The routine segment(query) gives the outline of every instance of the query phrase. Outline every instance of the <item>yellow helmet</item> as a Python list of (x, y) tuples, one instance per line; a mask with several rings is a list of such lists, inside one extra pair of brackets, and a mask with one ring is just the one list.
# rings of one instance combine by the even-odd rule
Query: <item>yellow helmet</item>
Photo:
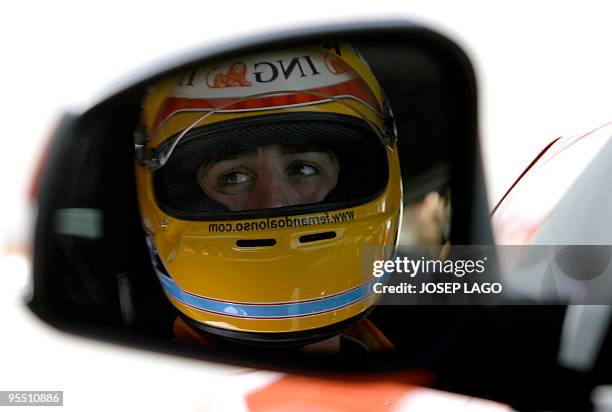
[[(387, 258), (396, 241), (401, 207), (401, 180), (394, 122), (382, 89), (364, 59), (348, 44), (330, 44), (263, 52), (195, 68), (170, 77), (153, 86), (143, 103), (142, 130), (136, 134), (136, 174), (139, 205), (153, 265), (165, 294), (186, 321), (197, 329), (232, 339), (250, 342), (304, 343), (333, 335), (363, 316), (377, 300), (372, 290), (372, 261)], [(282, 148), (282, 153), (321, 151), (329, 155), (328, 163), (336, 164), (333, 178), (316, 177), (328, 185), (322, 193), (296, 201), (273, 182), (266, 195), (256, 196), (263, 173), (235, 171), (207, 175), (220, 164), (231, 163), (239, 156), (258, 158), (261, 148)], [(308, 179), (318, 173), (316, 165), (291, 164), (291, 178)], [(245, 184), (248, 201), (240, 203), (231, 191)]]

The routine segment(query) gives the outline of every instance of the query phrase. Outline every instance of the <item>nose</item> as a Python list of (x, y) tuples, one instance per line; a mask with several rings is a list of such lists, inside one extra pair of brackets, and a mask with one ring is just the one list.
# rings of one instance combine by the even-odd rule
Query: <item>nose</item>
[(280, 148), (276, 145), (262, 147), (258, 149), (257, 168), (257, 177), (254, 190), (251, 192), (250, 201), (250, 209), (267, 209), (299, 204), (301, 199), (298, 191), (294, 188), (285, 175)]
[(261, 209), (274, 208), (291, 205), (296, 203), (291, 186), (286, 181), (283, 177), (276, 174), (267, 173), (257, 179), (256, 187), (251, 196), (251, 209)]

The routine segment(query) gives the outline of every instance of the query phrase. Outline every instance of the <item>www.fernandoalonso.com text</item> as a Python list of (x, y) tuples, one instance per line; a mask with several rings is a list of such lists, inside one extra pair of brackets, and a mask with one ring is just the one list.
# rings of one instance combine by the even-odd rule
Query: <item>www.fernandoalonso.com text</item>
[(316, 215), (297, 217), (292, 217), (288, 216), (275, 218), (270, 218), (258, 220), (233, 223), (222, 223), (224, 222), (211, 223), (207, 226), (210, 233), (220, 232), (238, 232), (264, 230), (283, 228), (299, 227), (323, 224), (328, 224), (348, 222), (354, 220), (354, 210), (345, 211), (330, 213), (326, 212)]

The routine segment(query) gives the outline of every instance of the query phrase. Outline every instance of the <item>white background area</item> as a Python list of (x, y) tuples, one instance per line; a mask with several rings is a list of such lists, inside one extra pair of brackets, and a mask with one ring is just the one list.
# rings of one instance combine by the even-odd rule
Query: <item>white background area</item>
[[(0, 241), (4, 244), (24, 240), (28, 210), (25, 194), (35, 161), (60, 113), (65, 109), (79, 110), (132, 74), (176, 54), (233, 38), (310, 24), (373, 18), (408, 18), (439, 30), (457, 41), (467, 51), (475, 67), (479, 86), (481, 135), (491, 205), (499, 198), (534, 156), (553, 138), (592, 129), (612, 118), (612, 7), (609, 2), (515, 1), (334, 1), (287, 1), (277, 2), (222, 0), (177, 1), (164, 2), (116, 1), (97, 2), (39, 1), (3, 2), (0, 8), (0, 105), (1, 161)], [(134, 351), (121, 352), (116, 348), (62, 335), (39, 322), (20, 307), (19, 293), (25, 281), (28, 266), (21, 258), (3, 257), (0, 263), (0, 317), (3, 331), (0, 346), (0, 390), (17, 389), (66, 390), (66, 406), (73, 410), (108, 410), (125, 401), (134, 410), (142, 403), (150, 410), (168, 409), (177, 401), (176, 411), (191, 405), (207, 393), (223, 393), (211, 389), (215, 383), (220, 388), (218, 366), (180, 361), (158, 355), (154, 358)], [(116, 391), (116, 398), (95, 399), (104, 388)], [(180, 396), (171, 397), (179, 388), (178, 379), (184, 386)], [(144, 396), (141, 403), (133, 396)]]

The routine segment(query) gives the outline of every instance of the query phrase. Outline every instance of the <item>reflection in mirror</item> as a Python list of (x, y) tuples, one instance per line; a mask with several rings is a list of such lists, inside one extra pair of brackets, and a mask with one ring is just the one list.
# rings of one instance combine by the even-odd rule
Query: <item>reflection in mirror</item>
[(389, 353), (398, 349), (384, 330), (393, 322), (374, 322), (368, 317), (378, 299), (371, 289), (373, 260), (391, 259), (394, 248), (401, 245), (442, 244), (449, 239), (450, 195), (446, 138), (439, 95), (442, 91), (436, 67), (429, 56), (415, 50), (336, 41), (269, 50), (232, 57), (182, 69), (150, 85), (142, 103), (141, 124), (137, 132), (136, 180), (140, 210), (152, 264), (165, 295), (177, 312), (172, 328), (174, 340), (215, 348), (224, 342), (261, 347), (283, 347), (303, 353)]
[[(464, 104), (463, 95), (449, 85), (454, 84), (436, 52), (418, 41), (399, 40), (387, 43), (358, 36), (351, 40), (339, 39), (257, 48), (193, 62), (139, 85), (92, 109), (79, 123), (75, 138), (67, 142), (56, 181), (45, 190), (52, 194), (47, 221), (41, 219), (37, 249), (47, 251), (36, 271), (35, 305), (56, 310), (63, 318), (99, 331), (109, 329), (173, 347), (187, 345), (193, 353), (229, 352), (233, 355), (255, 348), (266, 353), (353, 355), (402, 353), (401, 359), (423, 358), (455, 329), (460, 310), (428, 312), (426, 317), (413, 315), (424, 308), (381, 306), (372, 291), (373, 261), (392, 259), (397, 246), (446, 245), (452, 237), (451, 216), (463, 203), (451, 202), (451, 193), (466, 193), (451, 185), (451, 145), (467, 135), (458, 124), (457, 98)], [(408, 335), (404, 318), (420, 333)], [(95, 231), (83, 229), (88, 218)]]

